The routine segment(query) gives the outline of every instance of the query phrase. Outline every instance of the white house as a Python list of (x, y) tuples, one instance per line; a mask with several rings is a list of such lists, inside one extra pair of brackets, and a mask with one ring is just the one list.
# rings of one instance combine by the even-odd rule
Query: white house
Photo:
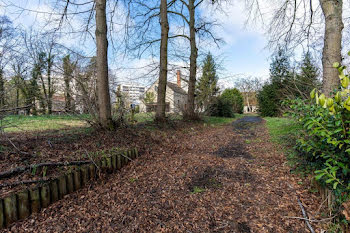
[[(186, 108), (187, 102), (187, 92), (183, 87), (181, 81), (181, 74), (179, 70), (177, 72), (177, 83), (167, 82), (166, 91), (166, 111), (168, 112), (175, 113), (180, 113)], [(151, 112), (155, 111), (156, 107), (157, 99), (158, 83), (158, 79), (156, 82), (151, 85), (151, 87), (144, 93), (153, 93), (153, 94), (155, 98), (153, 102), (154, 103), (142, 103), (140, 106), (140, 110), (144, 112)]]

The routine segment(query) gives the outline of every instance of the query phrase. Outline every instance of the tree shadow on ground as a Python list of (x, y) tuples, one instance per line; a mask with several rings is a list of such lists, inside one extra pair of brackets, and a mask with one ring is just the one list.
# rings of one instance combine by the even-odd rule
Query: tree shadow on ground
[(203, 191), (207, 189), (217, 189), (222, 187), (225, 179), (232, 181), (236, 181), (242, 183), (250, 183), (255, 181), (255, 178), (253, 174), (249, 172), (248, 168), (241, 166), (235, 170), (231, 171), (222, 166), (217, 166), (215, 167), (209, 166), (199, 171), (192, 177), (190, 182), (186, 185), (191, 192), (196, 192), (197, 189)]

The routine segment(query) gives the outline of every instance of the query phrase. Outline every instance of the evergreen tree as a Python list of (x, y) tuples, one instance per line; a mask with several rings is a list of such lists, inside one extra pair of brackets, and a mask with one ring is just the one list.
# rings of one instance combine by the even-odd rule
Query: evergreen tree
[[(281, 102), (289, 96), (291, 91), (290, 88), (292, 84), (294, 77), (292, 70), (292, 67), (290, 63), (290, 56), (285, 49), (279, 48), (276, 53), (272, 58), (272, 61), (270, 67), (270, 83), (265, 84), (262, 89), (258, 94), (259, 111), (262, 116), (276, 116), (280, 114), (281, 106)], [(292, 92), (294, 92), (294, 88)]]
[(209, 52), (203, 62), (203, 70), (202, 75), (197, 83), (196, 92), (196, 97), (197, 107), (205, 111), (208, 109), (210, 103), (213, 101), (219, 90), (217, 86), (218, 77), (216, 73), (216, 65), (213, 57)]
[(278, 85), (276, 86), (282, 87), (292, 76), (290, 60), (290, 56), (285, 49), (279, 48), (275, 55), (272, 58), (272, 62), (270, 65), (270, 77), (271, 83), (276, 84)]
[(279, 108), (280, 106), (278, 98), (278, 89), (277, 84), (273, 83), (269, 84), (265, 84), (262, 88), (260, 92), (258, 93), (257, 97), (259, 108), (259, 112), (261, 116), (266, 117), (266, 116), (273, 117), (278, 115), (279, 113)]
[(297, 82), (296, 82), (299, 93), (299, 97), (306, 98), (304, 97), (308, 98), (310, 93), (315, 87), (320, 86), (320, 83), (318, 79), (319, 75), (319, 71), (317, 67), (315, 66), (310, 53), (305, 53), (300, 67), (300, 72), (297, 76)]

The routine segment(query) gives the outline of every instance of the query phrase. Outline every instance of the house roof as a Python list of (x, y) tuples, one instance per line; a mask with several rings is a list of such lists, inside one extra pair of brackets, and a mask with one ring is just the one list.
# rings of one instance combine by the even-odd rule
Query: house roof
[(167, 86), (175, 92), (183, 95), (187, 95), (187, 92), (176, 84), (171, 82), (167, 82)]

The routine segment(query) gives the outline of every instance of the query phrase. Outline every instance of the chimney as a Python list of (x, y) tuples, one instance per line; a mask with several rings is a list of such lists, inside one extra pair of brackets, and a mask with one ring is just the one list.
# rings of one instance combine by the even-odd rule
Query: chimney
[(177, 83), (178, 87), (182, 88), (181, 87), (181, 74), (180, 70), (177, 70)]

